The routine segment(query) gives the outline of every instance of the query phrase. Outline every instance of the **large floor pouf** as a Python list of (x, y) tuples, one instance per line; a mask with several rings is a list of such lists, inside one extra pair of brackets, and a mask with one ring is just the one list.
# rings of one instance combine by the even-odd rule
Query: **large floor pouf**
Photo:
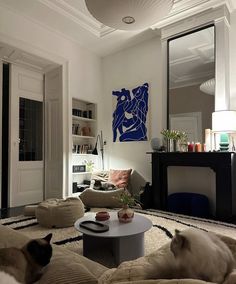
[(79, 198), (68, 198), (66, 199), (49, 199), (40, 203), (36, 209), (35, 214), (39, 224), (45, 227), (55, 227), (60, 228), (73, 226), (76, 220), (84, 215), (84, 206), (82, 202)]

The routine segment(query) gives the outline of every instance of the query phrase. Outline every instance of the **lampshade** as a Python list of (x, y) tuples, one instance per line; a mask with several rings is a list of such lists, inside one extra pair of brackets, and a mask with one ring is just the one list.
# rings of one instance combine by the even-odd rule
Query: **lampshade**
[(211, 78), (213, 79), (210, 79), (204, 82), (200, 85), (200, 90), (205, 93), (207, 94), (214, 95), (215, 95), (215, 78)]
[(157, 22), (169, 13), (173, 5), (174, 0), (98, 0), (85, 0), (86, 5), (88, 9), (92, 16), (105, 25), (116, 29), (125, 30), (137, 30), (146, 28), (156, 23)]
[(97, 145), (96, 143), (95, 147), (92, 152), (92, 155), (98, 155), (97, 146)]
[(228, 110), (224, 111), (217, 111), (212, 113), (212, 131), (215, 132), (219, 132), (232, 133), (236, 132), (236, 111), (231, 110)]

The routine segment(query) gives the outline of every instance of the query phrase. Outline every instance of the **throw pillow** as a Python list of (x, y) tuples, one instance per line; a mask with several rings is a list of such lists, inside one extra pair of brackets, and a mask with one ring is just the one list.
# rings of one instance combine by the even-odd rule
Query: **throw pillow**
[(133, 169), (121, 170), (117, 170), (111, 169), (109, 173), (109, 177), (108, 180), (109, 182), (114, 184), (116, 187), (121, 188), (127, 188), (128, 186), (129, 180), (132, 170)]

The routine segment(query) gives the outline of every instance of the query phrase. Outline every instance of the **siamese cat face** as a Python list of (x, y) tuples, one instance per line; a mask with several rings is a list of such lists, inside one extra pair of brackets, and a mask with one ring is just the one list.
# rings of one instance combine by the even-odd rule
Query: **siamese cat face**
[(35, 239), (31, 241), (28, 242), (25, 248), (25, 250), (35, 263), (41, 266), (46, 266), (50, 261), (52, 254), (52, 247), (50, 243), (51, 237), (52, 239), (52, 234), (48, 234), (46, 237), (39, 239)]
[(52, 237), (52, 233), (43, 238), (31, 240), (27, 243), (21, 248), (12, 247), (4, 248), (0, 249), (0, 270), (8, 274), (13, 277), (19, 282), (25, 284), (30, 284), (40, 279), (42, 272), (42, 268), (47, 265), (50, 261), (52, 254), (52, 247), (50, 243)]

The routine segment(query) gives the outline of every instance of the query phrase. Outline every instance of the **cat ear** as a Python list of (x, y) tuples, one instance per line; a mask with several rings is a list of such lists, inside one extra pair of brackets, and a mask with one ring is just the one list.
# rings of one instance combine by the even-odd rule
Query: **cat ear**
[(176, 257), (181, 251), (183, 251), (185, 249), (190, 249), (190, 247), (188, 239), (183, 235), (182, 235), (180, 231), (176, 230), (175, 231), (175, 235), (172, 240), (171, 243), (171, 250)]
[(176, 244), (179, 248), (184, 248), (185, 246), (186, 241), (187, 241), (185, 237), (186, 236), (181, 235), (179, 231), (177, 231), (175, 236)]
[(181, 232), (177, 229), (175, 229), (175, 235), (179, 234)]
[(50, 242), (52, 237), (52, 233), (49, 234), (42, 239), (45, 239), (49, 244)]

